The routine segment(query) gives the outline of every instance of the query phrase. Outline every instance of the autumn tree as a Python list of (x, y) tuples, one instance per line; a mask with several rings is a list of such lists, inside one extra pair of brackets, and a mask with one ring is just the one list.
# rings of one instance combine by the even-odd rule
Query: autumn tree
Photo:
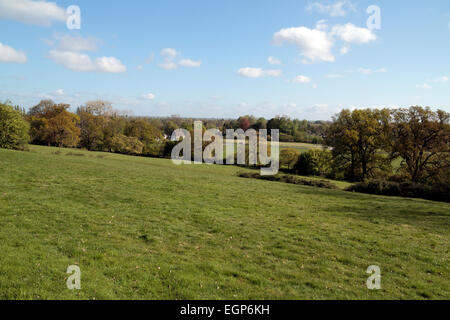
[(70, 106), (66, 104), (56, 104), (50, 100), (44, 100), (29, 110), (28, 117), (32, 128), (31, 132), (33, 141), (50, 145), (62, 147), (76, 147), (80, 139), (80, 130), (77, 125), (79, 121), (79, 116), (68, 111)]
[(131, 137), (137, 137), (139, 141), (143, 143), (143, 147), (142, 154), (147, 155), (153, 156), (157, 156), (161, 154), (163, 146), (162, 142), (163, 138), (162, 132), (148, 121), (144, 119), (133, 119), (127, 123), (125, 130), (125, 135)]
[(417, 106), (407, 109), (398, 109), (393, 114), (393, 123), (390, 134), (391, 148), (391, 154), (393, 158), (398, 157), (402, 157), (402, 169), (406, 172), (409, 179), (414, 182), (424, 182), (448, 171), (450, 167), (449, 148), (450, 127), (449, 123), (450, 113), (440, 110), (434, 112), (428, 108), (424, 108)]
[(326, 143), (334, 149), (332, 150), (335, 168), (344, 172), (346, 177), (352, 180), (363, 180), (374, 175), (376, 169), (385, 170), (389, 165), (389, 159), (380, 152), (380, 151), (386, 148), (388, 135), (390, 117), (390, 113), (388, 109), (378, 110), (374, 110), (368, 109), (351, 111), (346, 109), (333, 118), (333, 122), (328, 129), (326, 135)]

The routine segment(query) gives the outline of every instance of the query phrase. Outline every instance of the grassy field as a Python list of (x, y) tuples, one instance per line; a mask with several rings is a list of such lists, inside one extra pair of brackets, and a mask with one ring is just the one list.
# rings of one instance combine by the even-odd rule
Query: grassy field
[[(326, 299), (450, 299), (450, 204), (427, 201), (367, 195), (237, 177), (238, 167), (198, 165), (175, 166), (168, 160), (32, 146), (30, 152), (0, 150), (0, 299), (7, 299)], [(379, 265), (382, 273), (382, 290), (371, 291), (366, 288), (366, 268), (371, 265)], [(71, 291), (66, 288), (67, 266), (77, 264), (82, 271), (81, 290)]]

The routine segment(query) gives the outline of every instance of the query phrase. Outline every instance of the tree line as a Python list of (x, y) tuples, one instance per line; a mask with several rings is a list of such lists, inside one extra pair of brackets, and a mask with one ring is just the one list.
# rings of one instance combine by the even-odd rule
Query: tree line
[(429, 108), (416, 107), (393, 109), (362, 109), (352, 110), (344, 109), (329, 122), (323, 121), (312, 122), (279, 116), (268, 120), (247, 115), (234, 119), (189, 119), (176, 116), (165, 118), (133, 117), (112, 108), (111, 104), (104, 101), (91, 101), (77, 108), (75, 114), (69, 111), (70, 106), (66, 104), (57, 104), (50, 100), (43, 100), (27, 111), (17, 106), (13, 107), (9, 102), (0, 104), (0, 148), (24, 148), (27, 143), (63, 147), (82, 148), (93, 151), (100, 151), (156, 157), (168, 156), (175, 143), (169, 140), (173, 131), (181, 127), (192, 132), (194, 120), (202, 120), (205, 129), (216, 128), (224, 132), (228, 129), (279, 129), (284, 141), (321, 142), (328, 147), (324, 149), (314, 149), (301, 154), (293, 149), (282, 149), (281, 162), (288, 170), (304, 175), (317, 175), (352, 181), (366, 181), (372, 179), (387, 179), (425, 184), (450, 183), (449, 118), (449, 113), (441, 110), (433, 111)]

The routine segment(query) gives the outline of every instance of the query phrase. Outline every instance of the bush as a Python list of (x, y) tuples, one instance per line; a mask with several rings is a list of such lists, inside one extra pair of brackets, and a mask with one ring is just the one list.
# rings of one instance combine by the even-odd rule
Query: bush
[(358, 183), (348, 188), (347, 191), (389, 196), (396, 196), (414, 198), (419, 198), (437, 201), (450, 202), (450, 184), (445, 184), (427, 185), (410, 182), (401, 182), (381, 180), (372, 180), (370, 181)]
[(131, 155), (137, 155), (142, 154), (143, 148), (144, 148), (144, 144), (136, 137), (130, 137), (120, 134), (117, 135), (112, 138), (112, 148), (114, 152), (119, 153)]
[(319, 180), (305, 179), (297, 176), (291, 175), (283, 175), (265, 176), (261, 176), (259, 173), (243, 172), (238, 174), (239, 177), (248, 178), (258, 179), (270, 181), (281, 182), (292, 184), (303, 185), (322, 188), (331, 189), (340, 189), (335, 185), (328, 181), (323, 180)]
[(288, 149), (282, 149), (280, 152), (280, 164), (281, 166), (285, 166), (290, 170), (297, 162), (300, 154), (297, 150), (290, 148), (286, 148)]
[(16, 110), (12, 107), (7, 105), (0, 104), (0, 148), (13, 149), (24, 149), (28, 143), (30, 138), (28, 133), (30, 128), (29, 124), (23, 117), (20, 111)]
[(312, 149), (300, 155), (297, 162), (294, 167), (295, 173), (302, 175), (307, 175), (326, 176), (330, 174), (331, 170), (332, 155), (330, 151), (328, 150)]

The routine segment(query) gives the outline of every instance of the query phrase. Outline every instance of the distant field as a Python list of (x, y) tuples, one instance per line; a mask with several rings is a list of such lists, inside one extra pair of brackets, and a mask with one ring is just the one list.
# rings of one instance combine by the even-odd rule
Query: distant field
[[(227, 166), (191, 165), (176, 166), (169, 160), (33, 146), (30, 152), (0, 150), (0, 299), (287, 299), (450, 299), (450, 204), (415, 199), (375, 196), (236, 177), (239, 167)], [(72, 292), (65, 287), (66, 267), (79, 264), (82, 273), (81, 290)], [(366, 288), (366, 268), (371, 265), (379, 265), (382, 273), (382, 290), (372, 292)]]
[[(324, 146), (316, 144), (303, 143), (297, 142), (279, 142), (280, 149), (284, 149), (289, 148), (296, 149), (301, 152), (306, 152), (307, 150), (314, 149), (320, 149), (324, 148)], [(229, 143), (233, 143), (233, 141), (232, 141), (225, 139), (224, 142), (225, 144)], [(235, 139), (234, 143), (236, 143)]]

